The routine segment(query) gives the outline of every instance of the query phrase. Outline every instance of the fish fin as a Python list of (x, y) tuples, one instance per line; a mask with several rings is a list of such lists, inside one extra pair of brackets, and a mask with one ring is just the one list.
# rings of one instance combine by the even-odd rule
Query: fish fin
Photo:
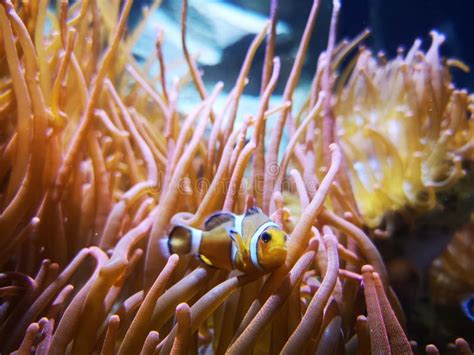
[(230, 227), (226, 229), (228, 235), (234, 243), (238, 243), (237, 240), (237, 239), (239, 235), (237, 231), (234, 228)]
[(242, 237), (234, 228), (230, 227), (231, 228), (227, 228), (227, 232), (232, 241), (236, 246), (239, 253), (240, 251), (241, 255), (244, 255), (245, 254), (245, 250), (246, 250), (244, 241), (243, 241)]
[(216, 268), (209, 259), (205, 256), (201, 254), (197, 254), (197, 256), (201, 262), (202, 262), (211, 267)]
[(234, 219), (234, 215), (232, 213), (228, 212), (216, 212), (208, 217), (204, 223), (204, 230), (209, 231), (224, 223), (225, 223)]
[(199, 247), (201, 239), (202, 232), (201, 231), (187, 226), (181, 225), (174, 226), (169, 234), (168, 241), (168, 245), (170, 254), (174, 254), (183, 255), (191, 253), (196, 253), (199, 251)]
[(248, 216), (261, 213), (263, 214), (263, 211), (258, 207), (254, 207), (256, 206), (248, 208), (246, 212), (245, 213), (246, 216)]

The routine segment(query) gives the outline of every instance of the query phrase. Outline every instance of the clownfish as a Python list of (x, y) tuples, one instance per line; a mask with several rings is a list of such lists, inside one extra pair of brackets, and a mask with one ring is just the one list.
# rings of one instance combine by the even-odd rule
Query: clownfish
[(204, 263), (215, 268), (231, 270), (237, 269), (245, 273), (260, 272), (268, 272), (282, 265), (285, 261), (287, 253), (286, 241), (287, 237), (283, 230), (258, 208), (254, 207), (247, 210), (244, 214), (238, 215), (228, 212), (217, 212), (208, 217), (202, 230), (183, 225), (175, 225), (169, 234), (168, 241), (169, 250), (171, 254), (175, 253), (179, 255), (194, 254)]

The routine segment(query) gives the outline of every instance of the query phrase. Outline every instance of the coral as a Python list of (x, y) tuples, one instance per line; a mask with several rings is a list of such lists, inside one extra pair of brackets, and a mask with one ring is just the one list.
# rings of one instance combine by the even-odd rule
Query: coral
[[(438, 59), (439, 36), (435, 35), (432, 49), (424, 56), (415, 49), (389, 63), (377, 63), (362, 49), (352, 74), (350, 66), (334, 88), (340, 61), (368, 34), (364, 33), (350, 42), (336, 43), (335, 32), (340, 3), (335, 0), (327, 49), (321, 56), (308, 99), (297, 115), (292, 103), (320, 4), (315, 0), (280, 104), (269, 105), (279, 76), (280, 62), (274, 55), (277, 1), (272, 1), (271, 20), (249, 46), (241, 71), (222, 111), (213, 106), (222, 91), (222, 83), (216, 83), (212, 92), (207, 92), (195, 61), (186, 46), (186, 0), (182, 11), (182, 43), (186, 64), (201, 101), (187, 116), (179, 112), (178, 97), (186, 79), (167, 82), (165, 59), (161, 51), (162, 36), (157, 40), (157, 52), (141, 67), (130, 53), (142, 26), (126, 34), (127, 19), (133, 1), (125, 0), (121, 9), (115, 1), (59, 2), (57, 12), (48, 11), (46, 0), (15, 3), (0, 1), (0, 107), (1, 133), (0, 178), (1, 183), (0, 248), (0, 352), (5, 353), (111, 353), (176, 354), (211, 350), (216, 353), (279, 352), (411, 353), (414, 345), (408, 341), (403, 312), (390, 285), (382, 257), (363, 228), (364, 222), (374, 226), (384, 213), (409, 203), (417, 204), (423, 191), (447, 185), (460, 174), (459, 161), (470, 153), (472, 126), (464, 118), (469, 110), (467, 94), (450, 87), (446, 66)], [(255, 204), (262, 207), (289, 235), (287, 261), (270, 275), (244, 274), (209, 268), (190, 256), (169, 255), (165, 238), (170, 224), (180, 222), (199, 228), (210, 213), (220, 210), (240, 212)], [(260, 105), (241, 125), (236, 124), (237, 113), (255, 53), (267, 37)], [(418, 129), (397, 154), (386, 130), (392, 124), (405, 130), (410, 110), (423, 110), (410, 122)], [(352, 169), (354, 160), (378, 170), (374, 197), (361, 188), (359, 170)], [(374, 112), (382, 112), (358, 133), (355, 124)], [(400, 175), (399, 187), (386, 180), (389, 167)], [(278, 155), (283, 134), (292, 135), (281, 160)], [(159, 77), (145, 75), (152, 62), (159, 61)], [(470, 350), (466, 341), (457, 338), (455, 345), (460, 354)], [(422, 104), (433, 101), (436, 112), (432, 117)], [(268, 133), (267, 121), (277, 115), (275, 127)], [(375, 156), (367, 156), (366, 150), (374, 146)], [(368, 201), (373, 201), (377, 211), (369, 211)], [(388, 106), (382, 92), (394, 101)], [(52, 29), (44, 32), (46, 18)], [(417, 95), (403, 95), (403, 88)], [(433, 344), (426, 351), (437, 352)], [(401, 205), (385, 202), (391, 198)]]

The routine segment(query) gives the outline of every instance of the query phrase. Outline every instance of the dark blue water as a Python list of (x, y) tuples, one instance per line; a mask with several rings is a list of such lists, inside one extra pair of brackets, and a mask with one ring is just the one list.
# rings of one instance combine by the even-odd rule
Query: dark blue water
[[(442, 53), (445, 57), (459, 59), (474, 69), (474, 29), (473, 24), (474, 0), (399, 0), (395, 1), (379, 0), (341, 0), (342, 6), (338, 27), (338, 39), (354, 37), (366, 28), (371, 29), (372, 35), (364, 42), (367, 46), (377, 51), (382, 50), (390, 57), (395, 56), (397, 48), (403, 47), (408, 49), (417, 37), (423, 40), (423, 49), (427, 49), (431, 42), (429, 32), (434, 29), (446, 35), (446, 41), (442, 48)], [(284, 75), (286, 62), (291, 65), (293, 53), (303, 31), (313, 0), (279, 0), (279, 19), (291, 27), (291, 37), (279, 42), (277, 53), (282, 59)], [(226, 74), (238, 72), (247, 48), (253, 36), (248, 36), (224, 50), (224, 59), (221, 64), (205, 68), (207, 79), (217, 79), (226, 81)], [(322, 0), (321, 7), (305, 70), (313, 71), (318, 54), (325, 48), (329, 21), (333, 0)], [(214, 1), (232, 4), (250, 12), (268, 16), (271, 0), (200, 0), (204, 1)], [(474, 91), (474, 75), (463, 73), (456, 69), (452, 69), (457, 87), (466, 87), (470, 91)], [(141, 13), (141, 7), (151, 3), (151, 0), (135, 1), (131, 20), (132, 24), (137, 22)], [(182, 0), (163, 0), (162, 8), (178, 12)], [(258, 92), (258, 85), (248, 87), (248, 90)], [(263, 59), (263, 50), (257, 57), (256, 62)], [(254, 65), (258, 71), (259, 65)], [(260, 75), (256, 71), (254, 75)]]

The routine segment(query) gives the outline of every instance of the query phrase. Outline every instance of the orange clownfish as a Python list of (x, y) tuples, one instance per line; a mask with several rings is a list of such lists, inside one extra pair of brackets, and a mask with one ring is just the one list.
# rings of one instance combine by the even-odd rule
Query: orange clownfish
[(284, 231), (258, 208), (249, 208), (244, 215), (238, 215), (228, 212), (216, 212), (205, 221), (203, 230), (181, 225), (174, 226), (169, 235), (168, 244), (170, 253), (175, 253), (180, 255), (193, 254), (206, 264), (213, 267), (230, 270), (237, 269), (245, 273), (260, 272), (268, 272), (282, 265), (285, 261), (287, 253), (286, 241), (287, 237)]

